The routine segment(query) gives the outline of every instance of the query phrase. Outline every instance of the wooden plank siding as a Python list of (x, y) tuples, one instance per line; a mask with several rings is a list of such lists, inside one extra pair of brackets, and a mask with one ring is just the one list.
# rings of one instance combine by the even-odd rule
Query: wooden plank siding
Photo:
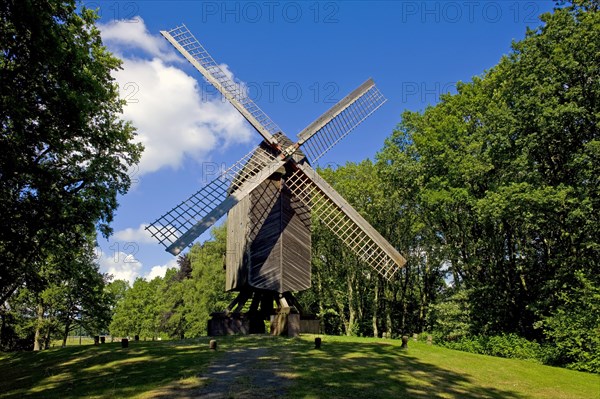
[(250, 196), (247, 196), (231, 209), (228, 214), (227, 225), (226, 271), (226, 291), (236, 290), (246, 285), (248, 277), (247, 264), (244, 259), (247, 255), (247, 235), (249, 222), (248, 215), (251, 203)]
[[(228, 212), (228, 225), (226, 267), (226, 289), (238, 291), (248, 287), (256, 289), (274, 291), (279, 293), (305, 290), (311, 287), (311, 216), (309, 208), (302, 202), (293, 196), (282, 180), (293, 172), (287, 163), (258, 186), (252, 192)], [(276, 134), (276, 138), (281, 141), (283, 146), (293, 145), (286, 137)], [(270, 151), (269, 147), (263, 142), (256, 151)], [(257, 167), (252, 157), (244, 169)], [(299, 150), (293, 157), (297, 161), (305, 157)], [(234, 186), (244, 183), (243, 173), (239, 180), (234, 182)]]
[(227, 268), (226, 289), (239, 291), (248, 285), (253, 288), (278, 292), (299, 291), (311, 288), (311, 249), (310, 212), (306, 206), (292, 196), (288, 189), (283, 187), (281, 173), (275, 173), (252, 192), (249, 196), (239, 203), (229, 212), (226, 263)]
[(280, 175), (276, 174), (264, 182), (251, 193), (252, 206), (250, 210), (250, 228), (248, 234), (248, 240), (250, 244), (249, 285), (255, 288), (281, 292), (282, 275), (281, 240), (282, 227), (281, 222), (282, 218), (281, 211), (281, 180)]
[(281, 196), (282, 200), (283, 229), (281, 238), (282, 244), (282, 292), (295, 291), (301, 291), (310, 288), (311, 284), (311, 215), (309, 209), (292, 195), (288, 188), (284, 186)]

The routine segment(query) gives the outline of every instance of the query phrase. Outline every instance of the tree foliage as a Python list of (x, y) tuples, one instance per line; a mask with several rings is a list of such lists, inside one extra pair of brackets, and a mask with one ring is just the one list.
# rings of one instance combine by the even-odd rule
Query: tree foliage
[(233, 298), (231, 293), (224, 292), (225, 284), (225, 275), (223, 263), (226, 247), (226, 230), (223, 226), (212, 229), (212, 238), (201, 245), (197, 244), (192, 247), (189, 252), (177, 258), (179, 269), (169, 269), (163, 278), (158, 277), (149, 282), (141, 278), (136, 279), (132, 287), (125, 290), (121, 300), (117, 302), (110, 327), (111, 334), (117, 336), (137, 336), (154, 339), (159, 337), (184, 338), (201, 336), (207, 334), (207, 323), (212, 312), (223, 311)]
[[(449, 341), (484, 342), (485, 353), (509, 353), (505, 347), (515, 341), (528, 354), (538, 347), (545, 361), (597, 372), (600, 329), (597, 289), (600, 285), (599, 223), (600, 143), (598, 133), (600, 113), (600, 18), (596, 2), (581, 1), (541, 16), (543, 26), (527, 32), (525, 39), (513, 44), (513, 51), (486, 73), (458, 86), (456, 95), (443, 95), (439, 103), (420, 112), (404, 112), (401, 122), (377, 156), (377, 163), (348, 164), (335, 170), (322, 170), (323, 176), (408, 258), (408, 262), (391, 283), (382, 281), (339, 246), (339, 242), (317, 224), (314, 237), (313, 288), (301, 297), (325, 318), (325, 327), (350, 334), (375, 335), (387, 330), (395, 334), (435, 330), (436, 336)], [(522, 344), (522, 338), (540, 341), (544, 346)]]
[[(600, 14), (583, 7), (570, 6), (542, 16), (543, 25), (538, 29), (528, 31), (525, 39), (513, 44), (513, 51), (496, 66), (471, 82), (458, 84), (458, 94), (444, 96), (439, 104), (429, 107), (423, 112), (405, 112), (398, 129), (388, 141), (380, 156), (385, 163), (418, 163), (420, 187), (418, 197), (422, 220), (439, 240), (439, 250), (447, 259), (455, 287), (467, 293), (471, 310), (471, 332), (488, 335), (517, 333), (530, 339), (552, 339), (569, 358), (561, 361), (582, 366), (575, 360), (585, 358), (582, 353), (595, 357), (599, 328), (598, 320), (583, 322), (581, 309), (597, 309), (597, 297), (574, 288), (586, 283), (590, 288), (600, 285), (599, 242), (599, 146), (598, 125), (600, 114)], [(558, 332), (567, 319), (576, 324), (578, 332), (571, 340)], [(572, 304), (585, 299), (579, 310)]]
[(23, 284), (36, 291), (43, 261), (59, 248), (62, 253), (81, 246), (96, 227), (106, 236), (110, 233), (110, 223), (117, 204), (117, 194), (124, 194), (130, 186), (129, 167), (138, 162), (142, 147), (134, 142), (134, 129), (130, 124), (120, 119), (123, 103), (119, 98), (117, 86), (111, 74), (120, 67), (121, 62), (110, 54), (102, 44), (99, 31), (95, 26), (96, 14), (85, 8), (78, 10), (75, 1), (9, 0), (0, 5), (0, 173), (0, 273), (0, 303), (4, 303)]
[(70, 333), (76, 330), (96, 335), (106, 331), (112, 316), (111, 308), (115, 298), (106, 285), (109, 276), (101, 274), (95, 259), (94, 236), (88, 238), (87, 245), (76, 249), (71, 249), (65, 254), (56, 253), (44, 260), (39, 275), (43, 288), (32, 289), (25, 287), (19, 288), (16, 294), (7, 301), (1, 314), (3, 327), (0, 336), (0, 349), (26, 349), (31, 348), (38, 350), (49, 347), (52, 338), (60, 338), (64, 347)]

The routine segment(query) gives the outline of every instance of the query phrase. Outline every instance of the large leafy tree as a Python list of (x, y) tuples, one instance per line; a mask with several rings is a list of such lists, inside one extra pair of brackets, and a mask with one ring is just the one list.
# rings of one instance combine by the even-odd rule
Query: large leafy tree
[(119, 98), (118, 88), (111, 74), (122, 64), (103, 47), (99, 31), (94, 25), (97, 16), (92, 10), (77, 8), (75, 1), (41, 0), (7, 0), (0, 3), (0, 149), (0, 286), (0, 303), (4, 303), (20, 286), (26, 285), (31, 289), (42, 289), (38, 274), (43, 263), (57, 248), (63, 252), (83, 244), (85, 237), (98, 228), (105, 237), (111, 233), (110, 225), (117, 202), (117, 195), (125, 193), (131, 185), (127, 170), (139, 161), (142, 145), (134, 143), (134, 127), (120, 119), (123, 103)]
[[(595, 290), (600, 284), (599, 242), (600, 210), (599, 194), (600, 50), (600, 18), (597, 2), (580, 1), (541, 16), (544, 26), (527, 32), (525, 39), (513, 45), (513, 51), (488, 72), (468, 83), (458, 85), (458, 94), (444, 96), (438, 105), (429, 107), (423, 112), (406, 112), (400, 125), (381, 154), (385, 166), (420, 164), (418, 198), (422, 220), (435, 233), (429, 238), (439, 241), (438, 248), (447, 260), (457, 290), (467, 294), (471, 310), (470, 333), (482, 334), (519, 333), (529, 338), (551, 338), (560, 350), (559, 361), (580, 368), (594, 369), (588, 355), (597, 352), (598, 321), (595, 317), (580, 318), (585, 314), (596, 314), (598, 307)], [(565, 340), (561, 329), (568, 324), (579, 325), (575, 339)]]
[(126, 290), (121, 301), (117, 303), (110, 327), (111, 335), (126, 336), (136, 335), (154, 339), (158, 336), (159, 332), (160, 316), (161, 309), (160, 302), (160, 293), (163, 282), (163, 278), (157, 277), (149, 282), (139, 276), (134, 282), (131, 288)]

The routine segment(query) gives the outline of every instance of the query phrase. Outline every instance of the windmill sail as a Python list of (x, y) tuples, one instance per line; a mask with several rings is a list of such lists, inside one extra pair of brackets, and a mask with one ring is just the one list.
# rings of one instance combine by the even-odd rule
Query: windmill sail
[(263, 144), (245, 156), (207, 185), (145, 228), (166, 247), (168, 252), (177, 255), (186, 247), (217, 221), (235, 205), (270, 175), (284, 165), (285, 161), (275, 155), (270, 147)]
[(273, 145), (278, 145), (277, 140), (274, 136), (280, 129), (246, 94), (240, 85), (231, 80), (184, 24), (169, 31), (161, 31), (162, 35), (205, 77), (207, 81), (213, 85), (224, 97), (228, 99), (231, 103), (258, 132), (269, 143)]
[(406, 261), (387, 240), (380, 235), (368, 222), (307, 164), (299, 163), (296, 171), (286, 180), (286, 184), (298, 199), (311, 209), (325, 225), (364, 262), (368, 264), (386, 279), (391, 279), (395, 272), (405, 265)]
[(372, 79), (369, 79), (347, 96), (335, 105), (319, 118), (298, 134), (299, 138), (297, 145), (301, 145), (303, 150), (307, 155), (311, 162), (315, 162), (329, 150), (382, 105), (384, 104), (386, 100), (376, 87)]

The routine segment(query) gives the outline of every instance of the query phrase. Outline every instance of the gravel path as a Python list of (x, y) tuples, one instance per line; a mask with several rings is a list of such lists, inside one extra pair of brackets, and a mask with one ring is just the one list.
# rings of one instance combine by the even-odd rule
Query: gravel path
[(253, 347), (230, 350), (213, 363), (202, 377), (208, 379), (207, 384), (196, 392), (193, 397), (211, 399), (234, 398), (276, 398), (284, 396), (291, 381), (280, 375), (284, 372), (279, 359), (271, 354), (268, 348)]

